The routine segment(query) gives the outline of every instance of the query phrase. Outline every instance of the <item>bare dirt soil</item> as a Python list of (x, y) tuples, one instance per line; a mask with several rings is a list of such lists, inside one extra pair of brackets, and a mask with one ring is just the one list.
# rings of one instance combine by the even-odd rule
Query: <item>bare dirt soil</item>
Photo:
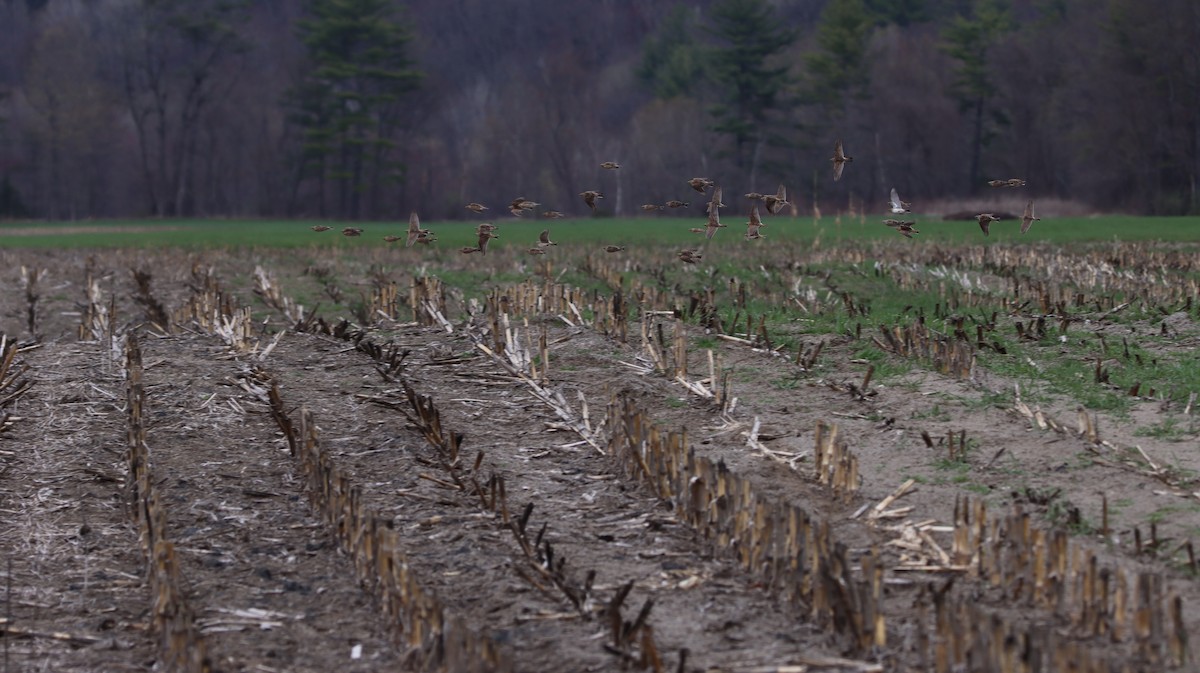
[[(16, 343), (33, 387), (5, 410), (13, 416), (0, 434), (0, 671), (159, 671), (161, 647), (145, 560), (127, 493), (125, 337), (138, 331), (144, 369), (146, 443), (189, 602), (215, 671), (417, 670), (429, 666), (385, 614), (385, 604), (314, 504), (287, 437), (274, 417), (261, 381), (275, 383), (287, 416), (311, 413), (321, 448), (362, 495), (359, 505), (381, 515), (399, 539), (408, 572), (441, 606), (504, 651), (514, 671), (1066, 671), (1057, 652), (1089, 651), (1076, 670), (1164, 670), (1191, 656), (1180, 635), (1200, 632), (1200, 600), (1183, 545), (1200, 531), (1196, 484), (1177, 476), (1186, 469), (1200, 469), (1195, 443), (1135, 435), (1135, 423), (1093, 415), (1107, 447), (1140, 447), (1145, 460), (1105, 447), (1077, 430), (1077, 404), (1046, 402), (1032, 419), (1016, 403), (988, 404), (1017, 382), (982, 370), (969, 381), (920, 367), (861, 389), (866, 363), (855, 360), (858, 345), (850, 335), (828, 338), (819, 373), (793, 377), (795, 358), (727, 339), (711, 345), (730, 380), (723, 405), (656, 371), (633, 321), (627, 344), (587, 327), (565, 310), (522, 318), (513, 313), (509, 355), (530, 354), (528, 363), (488, 356), (502, 336), (480, 303), (446, 309), (447, 325), (412, 323), (413, 311), (381, 318), (356, 338), (306, 322), (303, 330), (252, 290), (256, 264), (287, 280), (283, 292), (320, 292), (301, 258), (271, 253), (1, 252), (0, 333)], [(777, 579), (744, 562), (744, 539), (723, 542), (688, 521), (682, 500), (664, 499), (631, 471), (611, 440), (621, 419), (608, 413), (614, 400), (627, 400), (663, 431), (684, 430), (695, 459), (709, 459), (751, 484), (759, 501), (799, 508), (827, 527), (836, 549), (812, 551), (847, 560), (845, 576), (826, 570), (810, 583), (834, 588), (831, 596), (807, 587), (804, 600), (785, 600)], [(1050, 537), (1021, 553), (1016, 529), (994, 528), (986, 547), (955, 543), (955, 520), (975, 501), (1005, 517), (1016, 505), (1033, 529), (1071, 531), (1063, 567), (1039, 575)], [(857, 464), (851, 493), (841, 493), (816, 475), (818, 423), (833, 424)], [(446, 430), (461, 434), (460, 457), (450, 468), (443, 450), (430, 444), (404, 388), (431, 398)], [(455, 476), (504, 478), (508, 512)], [(215, 319), (186, 310), (204, 290), (204, 277), (222, 286)], [(715, 391), (704, 347), (687, 350), (688, 377)], [(40, 269), (32, 332), (19, 266)], [(150, 293), (173, 316), (156, 326), (134, 268), (151, 273)], [(1014, 570), (989, 572), (977, 549), (1002, 550)], [(887, 633), (856, 621), (853, 606), (875, 605)], [(979, 624), (949, 624), (945, 605), (972, 609)], [(946, 459), (959, 432), (972, 442), (965, 458)], [(1196, 337), (1196, 325), (1185, 315), (1176, 326), (1180, 344)], [(220, 327), (249, 306), (243, 334)], [(394, 368), (361, 344), (388, 344)], [(884, 568), (870, 594), (873, 549)], [(1020, 642), (1025, 656), (988, 657)], [(1146, 462), (1178, 466), (1172, 480)]]

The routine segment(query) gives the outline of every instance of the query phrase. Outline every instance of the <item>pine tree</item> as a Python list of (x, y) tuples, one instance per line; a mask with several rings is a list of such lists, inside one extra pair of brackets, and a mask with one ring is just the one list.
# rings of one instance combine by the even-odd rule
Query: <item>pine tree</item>
[(959, 102), (960, 110), (972, 116), (972, 131), (969, 192), (976, 192), (983, 183), (981, 168), (982, 151), (991, 138), (985, 126), (989, 120), (1000, 123), (1006, 122), (1003, 111), (989, 109), (988, 104), (993, 92), (993, 85), (989, 72), (989, 52), (1005, 34), (1013, 29), (1013, 23), (1005, 0), (974, 0), (971, 17), (956, 16), (942, 32), (944, 52), (960, 63), (950, 92)]
[(666, 99), (692, 95), (703, 80), (705, 64), (703, 51), (696, 41), (689, 9), (681, 4), (673, 9), (655, 35), (647, 39), (643, 48), (641, 61), (635, 74), (659, 97)]
[(312, 0), (309, 17), (298, 23), (301, 40), (309, 52), (310, 70), (304, 80), (290, 92), (294, 121), (304, 129), (306, 167), (317, 175), (323, 200), (325, 180), (332, 180), (337, 186), (339, 214), (353, 219), (362, 215), (361, 194), (385, 179), (399, 175), (399, 167), (389, 161), (401, 95), (418, 87), (421, 78), (406, 50), (412, 35), (396, 15), (395, 4), (387, 0)]
[(869, 82), (869, 74), (864, 54), (875, 21), (862, 0), (832, 0), (823, 11), (817, 33), (818, 50), (805, 58), (809, 77), (808, 97), (810, 101), (823, 106), (831, 113), (837, 115), (844, 111), (844, 99), (848, 96), (863, 96)]
[(710, 110), (715, 122), (712, 130), (732, 140), (734, 161), (740, 169), (757, 168), (757, 160), (764, 142), (771, 140), (771, 129), (775, 122), (772, 116), (782, 107), (784, 91), (791, 81), (788, 64), (777, 64), (783, 51), (795, 41), (795, 31), (783, 26), (766, 0), (719, 0), (711, 9), (713, 25), (707, 30), (722, 43), (709, 54), (710, 77), (717, 88), (718, 103)]

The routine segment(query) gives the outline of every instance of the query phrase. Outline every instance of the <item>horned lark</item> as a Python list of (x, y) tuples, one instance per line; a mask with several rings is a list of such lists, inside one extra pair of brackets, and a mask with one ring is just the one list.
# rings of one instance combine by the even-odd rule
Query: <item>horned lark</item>
[(690, 203), (677, 200), (669, 200), (665, 205), (670, 208), (674, 208), (689, 207)]
[(311, 231), (318, 232), (322, 232), (327, 231), (331, 229), (331, 227), (324, 225), (315, 225), (311, 227)]
[(977, 220), (981, 229), (986, 237), (989, 233), (990, 223), (1001, 219), (991, 214), (984, 213), (977, 216)]
[(350, 237), (360, 236), (363, 232), (362, 228), (347, 227), (342, 230), (342, 235)]
[(609, 253), (613, 253), (623, 251), (627, 248), (623, 247), (625, 246), (609, 245), (605, 247), (605, 251)]
[(890, 193), (890, 209), (892, 214), (900, 214), (910, 212), (908, 203), (902, 201), (899, 197), (897, 190), (893, 187)]
[(555, 246), (558, 244), (550, 240), (549, 235), (549, 229), (542, 231), (539, 236), (539, 241), (538, 245), (541, 247), (551, 246)]
[(785, 186), (780, 184), (775, 195), (766, 195), (764, 198), (765, 207), (768, 213), (773, 214), (777, 214), (784, 205), (789, 205), (786, 199), (786, 191)]
[(610, 161), (606, 161), (599, 166), (604, 169), (612, 170), (619, 169), (620, 165), (616, 162)]
[(1027, 204), (1022, 217), (1021, 232), (1023, 235), (1027, 232), (1034, 221), (1039, 221), (1041, 218), (1034, 216), (1034, 204), (1032, 200)]
[(845, 155), (842, 142), (840, 139), (836, 141), (833, 156), (831, 160), (833, 164), (834, 176), (835, 181), (840, 180), (846, 163), (853, 161), (853, 157)]
[(689, 180), (688, 184), (698, 192), (703, 193), (710, 187), (714, 185), (714, 183), (711, 179), (697, 177)]
[(678, 258), (682, 261), (689, 264), (695, 264), (702, 260), (702, 254), (701, 252), (689, 249), (685, 249), (678, 253)]
[(601, 192), (593, 190), (587, 190), (579, 194), (592, 211), (596, 212), (596, 200), (605, 198)]
[(406, 247), (411, 247), (422, 234), (431, 234), (428, 230), (421, 229), (419, 218), (415, 211), (410, 214), (407, 236)]
[(646, 212), (652, 212), (664, 210), (665, 206), (657, 204), (644, 204), (639, 208)]
[(489, 208), (481, 204), (473, 202), (466, 205), (465, 207), (470, 210), (477, 213), (481, 213)]

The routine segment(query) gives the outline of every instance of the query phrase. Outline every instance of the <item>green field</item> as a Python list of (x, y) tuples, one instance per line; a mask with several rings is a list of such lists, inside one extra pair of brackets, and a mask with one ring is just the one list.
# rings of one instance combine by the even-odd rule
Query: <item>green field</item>
[[(326, 222), (335, 229), (318, 234), (309, 229), (317, 221), (242, 220), (116, 220), (54, 223), (0, 222), (0, 248), (93, 248), (170, 246), (188, 248), (239, 246), (286, 247), (335, 246), (346, 248), (389, 245), (380, 240), (386, 234), (402, 234), (407, 222), (366, 222), (353, 224), (366, 230), (361, 238), (344, 237), (338, 232), (346, 223)], [(1057, 243), (1122, 240), (1200, 242), (1200, 217), (1150, 217), (1116, 216), (1052, 219), (1036, 223), (1027, 235), (1020, 236), (1017, 221), (993, 223), (990, 237), (985, 238), (974, 221), (952, 222), (916, 217), (921, 235), (908, 241), (881, 223), (882, 215), (859, 218), (767, 218), (764, 233), (767, 239), (754, 244), (766, 245), (773, 241), (799, 242), (886, 239), (898, 246), (970, 242), (984, 244), (1030, 241)], [(700, 215), (688, 218), (657, 217), (624, 219), (606, 218), (539, 220), (498, 219), (500, 239), (492, 242), (493, 247), (527, 247), (536, 242), (538, 233), (549, 225), (554, 240), (564, 245), (648, 244), (683, 245), (700, 242), (701, 238), (687, 229), (704, 225), (706, 219)], [(474, 243), (474, 220), (422, 223), (438, 236), (438, 247), (451, 250)], [(724, 220), (730, 227), (718, 233), (713, 245), (725, 242), (741, 243), (742, 216), (727, 215)]]

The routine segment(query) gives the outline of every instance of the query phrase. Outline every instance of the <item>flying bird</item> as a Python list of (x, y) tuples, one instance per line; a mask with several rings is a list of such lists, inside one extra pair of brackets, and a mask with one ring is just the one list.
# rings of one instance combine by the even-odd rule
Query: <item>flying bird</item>
[(477, 213), (481, 213), (489, 208), (479, 203), (471, 202), (464, 207)]
[(641, 206), (642, 210), (646, 212), (652, 212), (664, 210), (665, 206), (657, 204), (645, 204)]
[(392, 235), (388, 235), (382, 238), (385, 242), (392, 243), (401, 240), (401, 236)]
[(666, 203), (666, 207), (672, 208), (689, 207), (690, 203), (677, 200), (671, 200)]
[(703, 193), (710, 187), (715, 184), (711, 179), (697, 177), (689, 180), (688, 184), (698, 192)]
[(559, 211), (550, 210), (542, 212), (542, 217), (546, 219), (559, 219), (565, 217), (565, 215)]
[(721, 199), (723, 193), (721, 187), (716, 187), (710, 200), (706, 208), (706, 212), (711, 213), (716, 209), (723, 207), (725, 207)]
[(756, 192), (751, 192), (744, 195), (747, 198), (753, 200), (765, 200), (766, 195)]
[(1000, 218), (990, 214), (985, 213), (977, 216), (977, 220), (981, 229), (986, 236), (989, 235), (990, 222), (999, 221)]
[(478, 235), (478, 240), (477, 249), (482, 254), (486, 254), (488, 243), (492, 238), (498, 238), (498, 236), (491, 231), (481, 231)]
[(415, 242), (415, 243), (419, 244), (428, 245), (439, 240), (430, 233), (426, 231), (419, 234)]
[(527, 199), (524, 197), (518, 197), (511, 202), (509, 208), (510, 213), (518, 217), (522, 216), (523, 211), (531, 210), (540, 204)]
[(710, 203), (710, 209), (707, 223), (705, 229), (706, 242), (712, 239), (718, 229), (727, 227), (728, 226), (719, 222), (719, 204), (715, 203)]
[(679, 252), (678, 255), (679, 259), (684, 262), (690, 264), (695, 264), (702, 260), (702, 254), (701, 252), (689, 249), (686, 249)]
[(331, 228), (330, 226), (322, 225), (315, 225), (311, 227), (311, 231), (318, 232), (322, 232), (330, 230)]
[(347, 227), (342, 230), (342, 235), (349, 237), (361, 236), (363, 232), (362, 228)]
[(757, 204), (753, 204), (749, 216), (749, 221), (746, 223), (747, 231), (744, 237), (748, 240), (764, 238), (760, 232), (760, 228), (766, 226), (762, 223)]
[(430, 234), (429, 230), (421, 229), (418, 215), (415, 211), (410, 214), (407, 236), (406, 247), (411, 247), (422, 234), (426, 235)]
[(834, 176), (835, 181), (840, 180), (843, 172), (845, 163), (852, 162), (854, 157), (845, 155), (842, 142), (840, 139), (836, 141), (833, 156), (831, 160), (833, 164)]
[(545, 249), (538, 247), (533, 247), (528, 249), (528, 253), (534, 255), (542, 255), (546, 254)]
[(605, 247), (605, 251), (609, 253), (613, 253), (623, 251), (627, 248), (623, 247), (625, 246), (609, 245)]
[(691, 227), (693, 228), (689, 228), (689, 232), (694, 233), (703, 233), (707, 232), (705, 227)]
[(599, 166), (604, 169), (612, 170), (619, 169), (620, 165), (616, 162), (612, 161), (606, 161)]
[(886, 219), (882, 222), (888, 226), (896, 229), (901, 234), (908, 238), (912, 238), (914, 234), (919, 234), (920, 232), (914, 229), (915, 221), (902, 221), (891, 219)]
[(777, 214), (784, 205), (790, 205), (786, 199), (786, 189), (784, 185), (780, 184), (775, 195), (768, 195), (764, 196), (765, 207), (768, 213), (773, 214)]
[(579, 194), (594, 213), (596, 210), (596, 200), (605, 198), (601, 192), (593, 190), (587, 190)]
[(475, 253), (480, 251), (480, 248), (474, 247), (465, 246), (460, 248), (460, 253), (467, 254)]
[(1034, 204), (1032, 200), (1027, 204), (1022, 217), (1021, 232), (1023, 235), (1028, 231), (1034, 221), (1039, 221), (1041, 218), (1034, 216)]
[(1019, 187), (1025, 185), (1025, 180), (1017, 178), (1011, 178), (1013, 179), (1001, 180), (989, 180), (987, 184), (992, 187), (996, 188), (1001, 187)]
[(550, 240), (549, 235), (549, 228), (541, 232), (539, 236), (539, 241), (538, 245), (541, 247), (551, 246), (555, 246), (558, 244)]
[(900, 214), (910, 212), (909, 208), (910, 204), (902, 201), (899, 197), (897, 190), (893, 187), (890, 193), (890, 203), (891, 213), (896, 214)]

